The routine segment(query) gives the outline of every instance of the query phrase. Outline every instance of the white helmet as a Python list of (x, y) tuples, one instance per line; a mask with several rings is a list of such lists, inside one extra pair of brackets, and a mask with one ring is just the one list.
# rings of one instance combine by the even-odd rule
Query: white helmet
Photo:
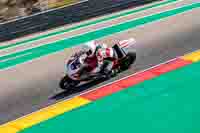
[(93, 56), (95, 54), (96, 48), (97, 45), (95, 44), (97, 44), (96, 41), (93, 40), (93, 41), (88, 42), (83, 45), (82, 46), (82, 50), (85, 51), (88, 56), (89, 57)]

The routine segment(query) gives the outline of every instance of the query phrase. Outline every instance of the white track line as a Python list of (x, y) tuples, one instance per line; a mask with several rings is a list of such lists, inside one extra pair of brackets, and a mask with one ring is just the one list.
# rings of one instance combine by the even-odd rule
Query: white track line
[[(200, 8), (195, 8), (195, 9), (188, 11), (184, 12), (171, 16), (164, 18), (151, 22), (147, 23), (143, 25), (140, 25), (136, 27), (128, 29), (124, 31), (122, 31), (112, 34), (102, 37), (98, 38), (98, 40), (101, 39), (111, 36), (115, 35), (113, 34), (118, 34), (122, 32), (126, 32), (130, 30), (134, 30), (133, 29), (141, 27), (147, 25), (163, 21), (172, 17), (174, 17), (178, 15), (185, 14), (189, 12), (193, 12), (191, 11), (196, 10)], [(2, 69), (0, 69), (0, 71), (1, 71), (13, 68), (14, 67), (28, 63), (32, 62), (33, 61), (38, 60), (49, 55), (57, 54), (58, 53), (65, 50), (66, 49), (68, 48), (66, 48), (61, 50), (60, 50), (50, 54), (44, 55), (42, 56), (28, 61), (18, 64)], [(164, 11), (164, 12), (176, 9), (178, 8), (172, 8), (172, 9)], [(194, 4), (185, 5), (180, 7), (180, 8), (183, 7), (195, 4), (193, 3)], [(71, 48), (78, 46), (79, 46), (82, 44), (70, 47)], [(65, 40), (66, 39), (64, 39), (57, 41), (57, 42)], [(158, 12), (160, 13), (155, 13), (158, 14), (163, 12)], [(126, 22), (132, 21), (130, 20)], [(152, 15), (148, 15), (151, 16), (152, 16)], [(137, 18), (140, 19), (142, 18)], [(70, 39), (72, 38), (67, 38)], [(9, 55), (11, 54), (6, 54)], [(154, 15), (156, 14), (152, 14)], [(135, 20), (134, 18), (133, 20)], [(28, 48), (27, 50), (29, 50)], [(5, 54), (4, 56), (6, 56)]]
[[(112, 24), (111, 25), (91, 30), (87, 32), (82, 33), (71, 36), (69, 36), (66, 38), (61, 39), (57, 40), (47, 43), (46, 43), (29, 48), (31, 47), (28, 48), (30, 49), (34, 48), (44, 45), (54, 43), (68, 39), (85, 34), (92, 32), (94, 32), (98, 30), (102, 30), (106, 28), (112, 27), (116, 25), (124, 23), (135, 20), (140, 19), (144, 17), (148, 17), (152, 15), (153, 14), (147, 15), (140, 17), (136, 18), (121, 22), (122, 23)], [(6, 50), (7, 52), (7, 50), (22, 46), (23, 45), (28, 44), (30, 44), (34, 42), (37, 42), (48, 39), (48, 38), (57, 37), (57, 36), (72, 32), (74, 32), (81, 29), (88, 28), (92, 26), (94, 26), (100, 24), (104, 24), (109, 22), (113, 20), (114, 19), (106, 21), (105, 21), (98, 23), (89, 25), (85, 27), (80, 28), (76, 30), (73, 30), (68, 32), (64, 32), (51, 36), (46, 37), (38, 40), (34, 40), (24, 43), (20, 44), (22, 45), (17, 45), (15, 46), (9, 47), (5, 49), (0, 50), (0, 52)], [(134, 13), (134, 14), (138, 14), (144, 12), (148, 12), (148, 11), (156, 8), (160, 8), (164, 6), (167, 6), (175, 4), (179, 2), (181, 2), (184, 0), (178, 0), (180, 1), (171, 2), (173, 3), (168, 3), (164, 5), (162, 5), (148, 9), (149, 10), (144, 10), (140, 12)], [(132, 15), (134, 15), (132, 14), (128, 14), (130, 15), (121, 16), (117, 18), (115, 18), (115, 20), (131, 16)], [(159, 13), (161, 13), (163, 11), (162, 9), (162, 11), (154, 13), (153, 15)], [(27, 50), (27, 48), (25, 48), (19, 51), (26, 50)], [(168, 11), (171, 10), (171, 9), (168, 10), (164, 10), (164, 11)], [(3, 56), (8, 55), (6, 54), (4, 55), (0, 55)], [(181, 7), (183, 6), (179, 6), (177, 8)], [(174, 8), (172, 8), (173, 11)], [(13, 53), (8, 53), (11, 54)], [(18, 50), (17, 52), (19, 52)]]
[[(124, 10), (110, 14), (97, 17), (89, 19), (90, 20), (86, 20), (79, 22), (78, 22), (71, 24), (67, 25), (69, 24), (67, 24), (63, 26), (60, 26), (54, 29), (46, 30), (48, 31), (35, 33), (34, 34), (23, 37), (17, 38), (16, 39), (4, 42), (2, 42), (6, 44), (4, 45), (8, 45), (8, 43), (19, 43), (20, 41), (24, 41), (34, 38), (38, 36), (37, 34), (39, 33), (41, 35), (47, 35), (54, 32), (60, 32), (58, 31), (63, 30), (77, 26), (81, 25), (79, 24), (84, 24), (91, 23), (91, 22), (96, 20), (105, 19), (106, 17), (110, 17), (116, 15), (122, 14), (126, 12), (131, 12), (129, 11), (133, 10), (133, 8), (130, 9)], [(135, 7), (135, 10), (137, 10), (144, 7), (145, 8), (147, 6), (151, 6), (157, 3), (158, 4), (162, 2), (163, 1), (158, 1), (160, 2), (151, 3), (147, 5), (143, 6)], [(181, 1), (183, 0), (178, 0)], [(175, 1), (174, 3), (176, 3)]]
[[(116, 82), (118, 82), (125, 79), (133, 76), (138, 74), (152, 69), (161, 65), (166, 64), (180, 58), (184, 56), (200, 50), (199, 48), (198, 50), (197, 50), (190, 52), (183, 54), (185, 55), (180, 56), (178, 56), (176, 57), (163, 62), (156, 65), (143, 70), (137, 72), (122, 78), (108, 83), (99, 87), (89, 90), (80, 94), (76, 95), (73, 97), (60, 101), (48, 106), (38, 110), (30, 113), (26, 115), (23, 116), (11, 121), (5, 123), (0, 125), (1, 126), (2, 126), (13, 121), (14, 121), (24, 118), (29, 115), (34, 114), (32, 113), (38, 112), (44, 109), (54, 106), (55, 104), (59, 104), (60, 103), (65, 102), (74, 98), (88, 93), (94, 91), (103, 87), (107, 86)], [(57, 114), (55, 117), (58, 116)], [(158, 77), (160, 76), (155, 76)], [(146, 80), (142, 81), (143, 82)]]

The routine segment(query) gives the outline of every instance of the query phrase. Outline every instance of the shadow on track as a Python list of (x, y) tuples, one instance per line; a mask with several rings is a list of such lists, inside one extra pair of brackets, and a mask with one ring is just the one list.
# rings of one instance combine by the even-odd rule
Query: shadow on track
[(75, 88), (70, 91), (63, 91), (57, 94), (56, 94), (48, 99), (53, 100), (60, 100), (71, 96), (72, 97), (76, 95), (77, 94), (79, 94), (84, 91), (91, 89), (91, 87), (96, 86), (96, 85), (101, 83), (107, 80), (103, 79), (105, 80), (101, 79), (103, 80), (98, 80), (87, 83)]
[[(49, 98), (51, 100), (56, 100), (56, 101), (58, 100), (71, 98), (75, 96), (88, 90), (89, 90), (93, 89), (90, 87), (93, 87), (99, 84), (105, 82), (103, 81), (107, 81), (109, 80), (117, 77), (118, 75), (117, 73), (116, 75), (110, 78), (104, 78), (97, 80), (92, 81), (88, 83), (81, 85), (78, 87), (74, 88), (69, 91), (70, 90), (63, 91), (56, 94)], [(127, 71), (125, 70), (121, 72), (120, 73)]]

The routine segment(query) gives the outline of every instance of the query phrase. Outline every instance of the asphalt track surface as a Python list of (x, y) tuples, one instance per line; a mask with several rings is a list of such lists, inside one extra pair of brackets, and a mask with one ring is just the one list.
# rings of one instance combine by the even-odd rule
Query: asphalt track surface
[[(95, 87), (91, 87), (86, 90), (81, 90), (72, 94), (68, 94), (61, 91), (58, 86), (58, 83), (64, 72), (64, 60), (68, 58), (71, 53), (77, 49), (73, 48), (72, 49), (68, 49), (63, 52), (52, 54), (32, 61), (27, 63), (21, 64), (6, 70), (0, 72), (0, 83), (1, 87), (0, 98), (0, 123), (2, 124), (9, 121), (20, 117), (64, 99), (67, 99)], [(138, 71), (143, 70), (176, 57), (195, 50), (200, 49), (200, 37), (199, 39), (200, 33), (200, 10), (198, 9), (181, 14), (156, 22), (148, 24), (123, 32), (111, 35), (100, 40), (101, 41), (109, 44), (113, 44), (115, 42), (120, 39), (126, 39), (130, 37), (136, 38), (137, 42), (133, 49), (136, 49), (137, 53), (137, 58), (136, 62), (131, 69), (120, 74), (116, 77), (108, 81), (102, 83), (97, 86), (99, 86), (113, 81), (129, 75)], [(156, 12), (163, 11), (165, 8), (158, 8), (150, 10), (146, 13), (156, 11)], [(190, 3), (193, 1), (185, 0), (182, 4), (186, 3)], [(174, 4), (168, 8), (176, 8), (177, 4)], [(145, 13), (140, 13), (136, 17), (142, 17)]]

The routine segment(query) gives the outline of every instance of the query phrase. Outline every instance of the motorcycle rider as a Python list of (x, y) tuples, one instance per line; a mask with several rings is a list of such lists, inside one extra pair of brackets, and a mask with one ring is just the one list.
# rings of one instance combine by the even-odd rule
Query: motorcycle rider
[[(112, 68), (114, 64), (114, 59), (116, 58), (115, 54), (115, 50), (114, 52), (113, 48), (108, 48), (106, 44), (101, 44), (96, 41), (92, 41), (85, 43), (82, 47), (82, 53), (83, 51), (85, 52), (87, 56), (84, 56), (85, 60), (93, 60), (94, 62), (96, 61), (95, 65), (96, 65), (95, 69), (91, 71), (92, 74), (101, 73), (108, 76), (110, 74), (113, 72), (112, 69)], [(86, 63), (88, 62), (86, 61), (85, 61)]]

